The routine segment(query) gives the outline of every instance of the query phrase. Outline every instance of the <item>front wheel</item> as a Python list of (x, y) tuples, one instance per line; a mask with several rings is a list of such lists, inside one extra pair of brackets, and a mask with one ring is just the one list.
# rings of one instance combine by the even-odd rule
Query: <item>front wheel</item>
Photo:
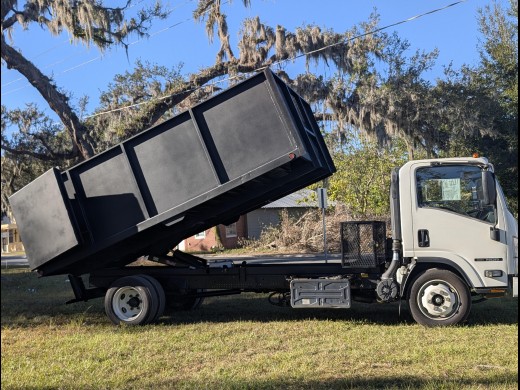
[(470, 312), (471, 306), (471, 295), (468, 286), (456, 275), (450, 271), (441, 269), (429, 269), (418, 276), (413, 283), (410, 291), (409, 304), (411, 313), (415, 321), (420, 324), (431, 327), (438, 326), (446, 326), (458, 324), (466, 320)]

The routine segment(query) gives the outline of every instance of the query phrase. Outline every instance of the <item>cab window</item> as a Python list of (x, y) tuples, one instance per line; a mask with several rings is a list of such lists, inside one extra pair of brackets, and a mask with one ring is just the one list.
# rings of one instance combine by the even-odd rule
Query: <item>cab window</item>
[(494, 206), (485, 205), (482, 184), (482, 177), (480, 168), (475, 166), (458, 166), (437, 166), (417, 169), (416, 177), (418, 200), (419, 207), (426, 208), (433, 208), (453, 212), (465, 216), (491, 223), (495, 223), (495, 210)]

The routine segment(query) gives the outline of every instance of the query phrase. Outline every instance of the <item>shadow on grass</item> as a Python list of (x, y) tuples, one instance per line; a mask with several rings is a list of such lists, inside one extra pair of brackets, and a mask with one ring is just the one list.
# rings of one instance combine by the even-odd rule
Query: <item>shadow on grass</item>
[(377, 377), (365, 378), (359, 377), (341, 378), (319, 381), (303, 381), (296, 379), (282, 379), (265, 381), (261, 380), (244, 383), (230, 379), (213, 383), (184, 383), (166, 382), (158, 384), (159, 388), (191, 388), (196, 389), (200, 388), (231, 389), (343, 389), (357, 389), (361, 390), (374, 389), (449, 389), (478, 388), (482, 387), (489, 388), (515, 388), (517, 383), (517, 376), (513, 373), (503, 373), (489, 378), (461, 379), (457, 378), (449, 379), (444, 378), (436, 380), (418, 378), (413, 376), (397, 377), (390, 378), (386, 377)]
[[(396, 302), (388, 304), (367, 304), (353, 301), (350, 309), (294, 309), (290, 307), (280, 307), (269, 304), (266, 294), (251, 294), (239, 295), (207, 299), (198, 310), (183, 312), (169, 312), (161, 319), (161, 323), (182, 323), (213, 322), (249, 321), (260, 322), (314, 320), (335, 321), (349, 321), (359, 323), (386, 325), (411, 325), (416, 324), (409, 312), (407, 302)], [(466, 326), (475, 326), (493, 324), (513, 325), (518, 323), (518, 300), (511, 298), (491, 300), (474, 305)]]
[(28, 266), (19, 264), (9, 264), (8, 267), (3, 266), (1, 267), (2, 271), (11, 270), (24, 270), (29, 271), (29, 270)]
[[(389, 390), (414, 389), (432, 390), (443, 389), (475, 389), (479, 388), (496, 389), (515, 389), (517, 385), (517, 375), (513, 372), (498, 374), (487, 377), (463, 378), (449, 378), (425, 379), (412, 376), (378, 377), (361, 377), (354, 375), (345, 374), (345, 378), (337, 378), (325, 380), (304, 380), (296, 378), (265, 380), (250, 380), (246, 382), (232, 378), (221, 378), (217, 379), (209, 378), (205, 381), (175, 380), (177, 379), (167, 380), (152, 383), (154, 389), (233, 389), (345, 389), (358, 390), (381, 389)], [(124, 389), (137, 389), (144, 384), (137, 384), (132, 382), (125, 385)], [(22, 387), (26, 390), (46, 390), (54, 389), (54, 387)]]
[[(260, 322), (313, 320), (336, 321), (349, 321), (360, 323), (387, 325), (400, 325), (415, 324), (409, 313), (407, 304), (395, 302), (390, 304), (366, 304), (353, 302), (351, 309), (295, 309), (270, 305), (265, 294), (248, 293), (231, 296), (208, 298), (198, 310), (188, 311), (166, 312), (159, 322), (163, 324), (174, 324), (208, 322), (222, 323), (238, 321), (249, 321)], [(25, 326), (51, 322), (56, 324), (83, 321), (90, 324), (100, 323), (110, 324), (104, 313), (103, 299), (96, 299), (86, 302), (65, 305), (66, 301), (74, 298), (67, 276), (59, 276), (39, 278), (27, 269), (12, 269), (2, 270), (1, 297), (2, 316), (1, 320), (2, 326)], [(504, 324), (509, 325), (518, 323), (518, 299), (503, 298), (488, 301), (474, 305), (467, 326), (496, 324)]]

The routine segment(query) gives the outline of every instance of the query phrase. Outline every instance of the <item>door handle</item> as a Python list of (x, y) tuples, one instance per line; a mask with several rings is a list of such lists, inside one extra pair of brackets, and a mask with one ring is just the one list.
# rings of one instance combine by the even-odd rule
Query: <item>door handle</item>
[(418, 232), (418, 243), (419, 247), (429, 247), (430, 245), (429, 231), (425, 229), (420, 229)]

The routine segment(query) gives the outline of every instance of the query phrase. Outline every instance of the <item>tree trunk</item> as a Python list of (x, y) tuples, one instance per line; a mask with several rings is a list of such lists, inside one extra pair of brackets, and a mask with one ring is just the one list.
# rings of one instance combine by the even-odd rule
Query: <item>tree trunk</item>
[(408, 141), (410, 140), (405, 139), (405, 142), (407, 147), (408, 153), (408, 157), (409, 161), (415, 160), (414, 159), (414, 150), (413, 141)]
[(57, 114), (71, 139), (73, 155), (86, 159), (94, 155), (94, 150), (87, 129), (81, 122), (69, 105), (67, 96), (58, 91), (49, 78), (42, 73), (36, 66), (29, 61), (20, 53), (6, 43), (3, 35), (1, 41), (1, 58), (5, 61), (8, 68), (15, 69), (23, 75), (38, 91), (41, 95), (48, 103), (51, 109)]

